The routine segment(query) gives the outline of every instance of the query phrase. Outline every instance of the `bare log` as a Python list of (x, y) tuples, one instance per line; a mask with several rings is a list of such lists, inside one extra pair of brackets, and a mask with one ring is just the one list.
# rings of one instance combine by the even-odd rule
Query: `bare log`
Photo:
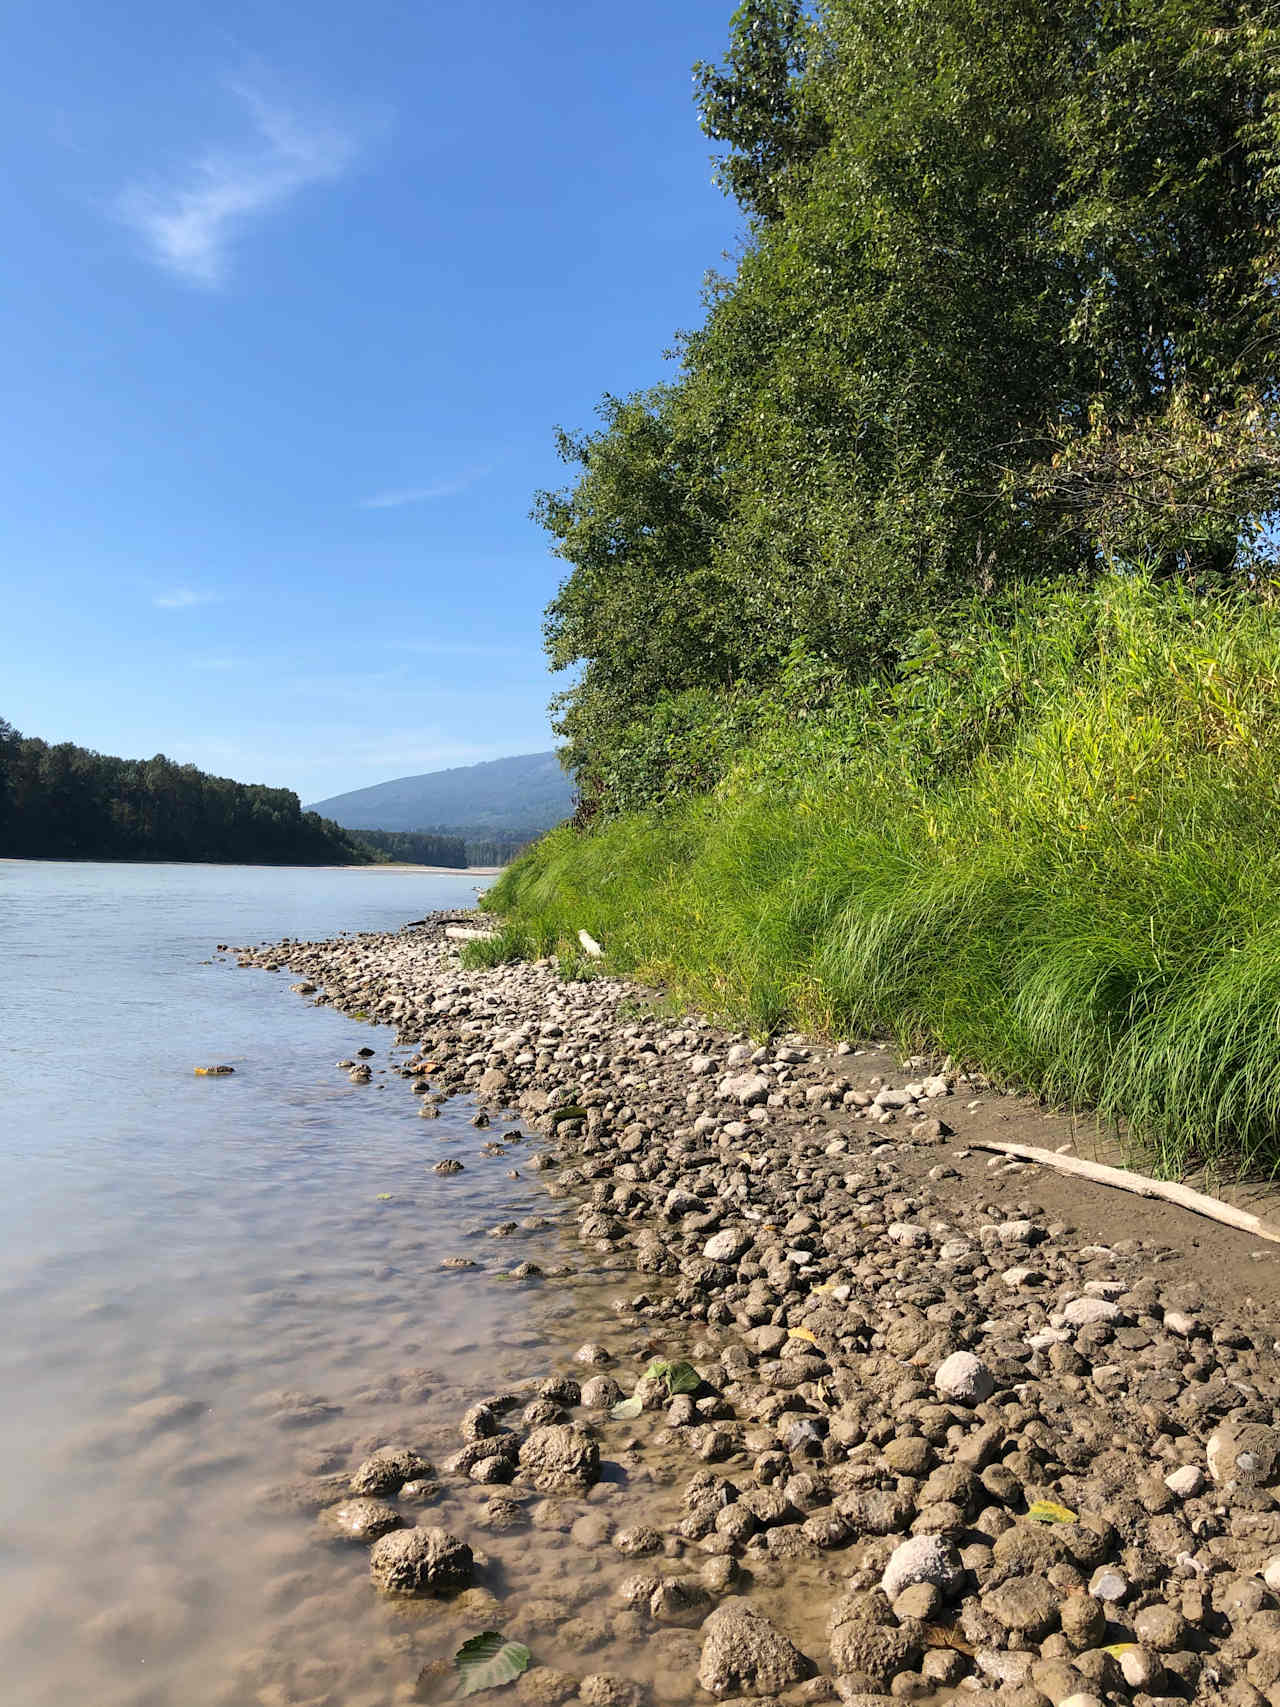
[(1212, 1220), (1265, 1240), (1280, 1244), (1280, 1230), (1267, 1224), (1257, 1216), (1179, 1184), (1159, 1181), (1133, 1172), (1035, 1147), (1014, 1143), (980, 1140), (967, 1141), (971, 1149), (1000, 1153), (1147, 1198), (1165, 1201)]

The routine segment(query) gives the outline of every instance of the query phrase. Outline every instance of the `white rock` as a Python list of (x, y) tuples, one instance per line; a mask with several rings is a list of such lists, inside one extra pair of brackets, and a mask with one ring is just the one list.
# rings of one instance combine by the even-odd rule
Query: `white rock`
[(1060, 1707), (1104, 1707), (1104, 1704), (1099, 1697), (1089, 1692), (1076, 1692), (1058, 1702)]
[(1204, 1474), (1197, 1465), (1185, 1465), (1167, 1475), (1164, 1479), (1166, 1487), (1178, 1497), (1183, 1499), (1193, 1497), (1200, 1493), (1205, 1484)]
[(703, 1258), (709, 1261), (726, 1262), (734, 1262), (745, 1247), (747, 1241), (745, 1235), (733, 1229), (724, 1229), (709, 1237), (703, 1249)]
[(1082, 1297), (1071, 1300), (1063, 1309), (1063, 1317), (1066, 1322), (1075, 1327), (1113, 1322), (1122, 1314), (1115, 1303), (1105, 1299), (1092, 1297)]
[(704, 1076), (713, 1072), (716, 1065), (715, 1057), (704, 1054), (696, 1054), (689, 1063), (689, 1072), (695, 1076)]
[(974, 1405), (987, 1398), (994, 1389), (994, 1379), (986, 1365), (971, 1352), (957, 1351), (944, 1360), (936, 1372), (934, 1379), (937, 1390), (946, 1397), (967, 1405)]
[(999, 1224), (996, 1228), (997, 1238), (1005, 1244), (1028, 1243), (1035, 1231), (1034, 1223), (1026, 1219), (1015, 1219)]
[(730, 1047), (725, 1058), (727, 1066), (732, 1067), (748, 1062), (751, 1058), (753, 1051), (749, 1044), (739, 1043)]
[(1157, 1663), (1145, 1648), (1125, 1644), (1119, 1655), (1119, 1664), (1126, 1683), (1133, 1689), (1145, 1689), (1152, 1684), (1158, 1669)]
[(1128, 1289), (1125, 1282), (1116, 1280), (1092, 1280), (1085, 1283), (1084, 1292), (1088, 1297), (1113, 1300), (1119, 1297)]
[(929, 1244), (929, 1238), (925, 1229), (913, 1224), (896, 1222), (890, 1224), (887, 1230), (888, 1239), (895, 1244), (911, 1248), (920, 1248)]
[(951, 1095), (951, 1087), (946, 1078), (940, 1075), (935, 1075), (925, 1079), (923, 1083), (923, 1092), (925, 1097), (931, 1099)]
[(946, 1241), (940, 1248), (939, 1255), (943, 1260), (954, 1261), (967, 1255), (971, 1249), (969, 1242), (963, 1239), (952, 1239)]
[(1169, 1332), (1179, 1337), (1186, 1338), (1192, 1337), (1195, 1332), (1197, 1325), (1196, 1319), (1185, 1312), (1171, 1310), (1165, 1312), (1163, 1318), (1163, 1326)]
[(1280, 1555), (1268, 1561), (1263, 1573), (1263, 1579), (1267, 1586), (1274, 1592), (1280, 1592)]
[(908, 1587), (926, 1582), (935, 1586), (945, 1595), (954, 1591), (963, 1578), (964, 1568), (954, 1547), (944, 1537), (933, 1535), (919, 1535), (900, 1543), (889, 1558), (880, 1583), (891, 1602)]
[(1039, 1283), (1043, 1277), (1037, 1270), (1026, 1266), (1015, 1266), (1003, 1272), (1001, 1277), (1004, 1284), (1012, 1289), (1016, 1289), (1026, 1286), (1033, 1286)]
[(1124, 1599), (1129, 1591), (1128, 1581), (1120, 1572), (1111, 1567), (1102, 1566), (1095, 1571), (1089, 1582), (1089, 1593), (1097, 1599), (1107, 1603), (1117, 1603)]

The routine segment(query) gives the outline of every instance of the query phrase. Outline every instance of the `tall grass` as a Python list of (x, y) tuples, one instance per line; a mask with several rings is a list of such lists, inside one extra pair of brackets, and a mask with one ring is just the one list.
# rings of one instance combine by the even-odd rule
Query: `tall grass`
[(1063, 1101), (1091, 1104), (1120, 1119), (1168, 1173), (1196, 1163), (1270, 1171), (1280, 1167), (1280, 616), (1256, 598), (1202, 598), (1137, 579), (1112, 579), (1090, 593), (1028, 593), (1007, 626), (974, 614), (962, 641), (932, 639), (898, 680), (855, 691), (820, 719), (781, 719), (764, 730), (713, 794), (657, 814), (626, 816), (588, 835), (561, 828), (523, 856), (489, 894), (512, 928), (571, 941), (582, 926), (605, 943), (612, 966), (665, 982), (678, 994), (762, 1033), (786, 1024), (891, 1035), (906, 1046), (941, 1048)]

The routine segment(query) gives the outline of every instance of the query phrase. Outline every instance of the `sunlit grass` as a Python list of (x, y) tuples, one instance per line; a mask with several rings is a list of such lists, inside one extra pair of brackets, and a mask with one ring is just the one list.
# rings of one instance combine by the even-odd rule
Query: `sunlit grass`
[(1195, 600), (1179, 590), (1117, 579), (1092, 592), (1029, 595), (1011, 631), (991, 625), (901, 681), (857, 694), (818, 728), (769, 728), (714, 794), (658, 815), (621, 818), (588, 835), (558, 829), (502, 876), (486, 903), (505, 915), (503, 958), (567, 943), (584, 927), (605, 944), (610, 966), (667, 983), (674, 993), (761, 1033), (789, 1025), (878, 1034), (947, 1051), (1062, 1101), (1088, 1103), (1123, 1121), (1167, 1172), (1199, 1162), (1273, 1170), (1280, 1155), (1280, 618), (1253, 600)]

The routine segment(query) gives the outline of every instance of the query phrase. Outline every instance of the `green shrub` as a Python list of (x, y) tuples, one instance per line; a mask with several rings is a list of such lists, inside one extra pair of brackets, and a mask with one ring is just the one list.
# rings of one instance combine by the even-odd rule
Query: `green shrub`
[(513, 932), (539, 930), (571, 942), (583, 926), (604, 944), (611, 967), (667, 983), (673, 993), (763, 1033), (788, 1024), (890, 1035), (906, 1046), (943, 1048), (1062, 1101), (1089, 1102), (1128, 1124), (1170, 1171), (1197, 1160), (1273, 1168), (1280, 1156), (1280, 617), (1260, 597), (1196, 597), (1174, 586), (1119, 576), (1088, 592), (1028, 592), (996, 618), (974, 611), (950, 633), (923, 634), (900, 673), (802, 715), (782, 698), (712, 793), (584, 832), (558, 828), (506, 872), (489, 896)]

